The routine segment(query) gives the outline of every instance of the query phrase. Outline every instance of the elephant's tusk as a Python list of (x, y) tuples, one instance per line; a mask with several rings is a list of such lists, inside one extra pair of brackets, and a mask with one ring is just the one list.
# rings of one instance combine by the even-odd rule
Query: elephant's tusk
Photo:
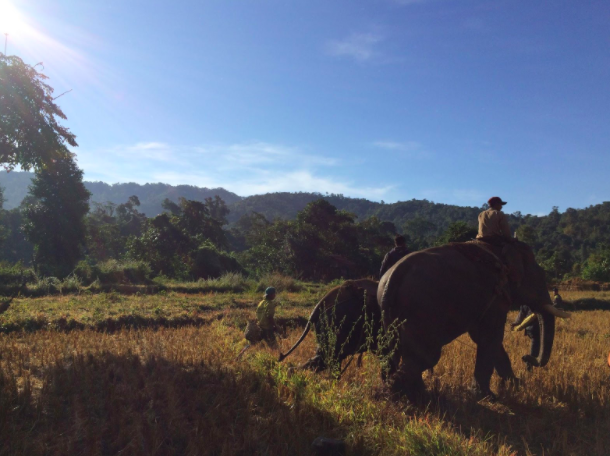
[(519, 326), (513, 328), (513, 331), (519, 331), (525, 328), (533, 319), (537, 318), (536, 314), (533, 313), (526, 318), (523, 321)]
[(552, 305), (548, 304), (547, 304), (543, 306), (544, 310), (553, 315), (560, 318), (571, 318), (571, 314), (562, 310), (558, 309)]

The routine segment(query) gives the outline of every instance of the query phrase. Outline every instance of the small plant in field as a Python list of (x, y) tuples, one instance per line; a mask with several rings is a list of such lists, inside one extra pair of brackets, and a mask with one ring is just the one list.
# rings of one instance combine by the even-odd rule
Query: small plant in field
[(374, 332), (375, 328), (374, 322), (367, 318), (365, 321), (364, 330), (366, 337), (366, 344), (367, 350), (375, 355), (379, 360), (383, 379), (386, 378), (392, 367), (392, 361), (399, 347), (399, 327), (406, 322), (395, 320), (386, 328), (380, 323), (384, 321), (384, 313), (382, 312), (378, 331), (376, 337)]

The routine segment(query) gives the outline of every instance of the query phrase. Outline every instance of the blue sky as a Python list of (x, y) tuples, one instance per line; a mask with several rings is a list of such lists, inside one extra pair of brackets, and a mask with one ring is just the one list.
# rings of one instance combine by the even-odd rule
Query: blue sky
[(8, 51), (31, 63), (42, 62), (57, 94), (73, 89), (58, 100), (80, 145), (75, 151), (86, 179), (109, 182), (161, 182), (225, 188), (243, 196), (274, 191), (319, 191), (390, 202), (423, 198), (442, 203), (479, 206), (495, 194), (509, 201), (506, 212), (548, 213), (553, 206), (581, 208), (610, 199), (610, 26), (609, 1), (576, 1), (340, 0), (246, 0), (172, 1), (0, 0), (0, 27), (9, 30)]

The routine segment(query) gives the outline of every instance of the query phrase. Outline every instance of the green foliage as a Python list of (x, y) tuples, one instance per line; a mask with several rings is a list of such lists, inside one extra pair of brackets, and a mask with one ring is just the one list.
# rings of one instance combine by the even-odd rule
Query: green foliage
[(31, 200), (24, 209), (24, 231), (27, 238), (34, 246), (34, 257), (36, 270), (44, 276), (66, 277), (71, 272), (81, 256), (86, 234), (84, 218), (89, 209), (88, 199), (90, 195), (82, 183), (82, 173), (70, 155), (56, 160), (44, 168), (38, 170), (30, 188)]
[(404, 225), (408, 245), (411, 250), (419, 250), (432, 246), (434, 237), (437, 227), (435, 224), (421, 216), (418, 216), (407, 221)]
[(267, 287), (272, 286), (276, 289), (277, 292), (296, 292), (301, 291), (303, 287), (301, 283), (292, 277), (284, 275), (278, 272), (272, 272), (274, 273), (265, 274), (259, 278), (256, 290), (260, 292), (264, 291)]
[(534, 246), (537, 240), (536, 230), (530, 225), (520, 225), (515, 231), (517, 235), (518, 240), (526, 243), (529, 245)]
[(242, 238), (250, 248), (239, 257), (245, 266), (258, 275), (278, 271), (309, 280), (318, 280), (327, 281), (342, 277), (347, 278), (376, 274), (384, 254), (392, 245), (392, 237), (395, 232), (393, 224), (370, 218), (359, 224), (355, 222), (355, 215), (339, 210), (323, 198), (310, 203), (299, 213), (294, 221), (275, 220), (272, 224), (259, 214), (242, 218), (236, 229), (238, 237), (241, 229), (250, 229), (250, 232), (241, 232)]
[(150, 277), (152, 272), (150, 266), (144, 262), (129, 260), (120, 261), (111, 259), (104, 262), (92, 264), (86, 261), (80, 261), (74, 271), (74, 275), (80, 278), (84, 285), (89, 285), (95, 281), (99, 281), (101, 285), (110, 284), (145, 284), (150, 282)]
[(610, 248), (606, 245), (601, 245), (598, 250), (589, 256), (582, 271), (582, 277), (588, 280), (610, 282)]
[(442, 245), (453, 242), (465, 242), (474, 239), (479, 231), (475, 227), (465, 222), (461, 221), (457, 221), (452, 223), (438, 239), (436, 242), (436, 245)]
[(140, 236), (131, 236), (127, 242), (128, 257), (147, 262), (155, 273), (186, 280), (194, 278), (215, 278), (227, 272), (241, 272), (242, 269), (235, 258), (221, 250), (228, 245), (226, 234), (222, 227), (228, 210), (220, 198), (209, 198), (203, 203), (181, 198), (179, 206), (167, 200), (165, 206), (170, 213), (164, 213), (146, 222), (146, 226)]
[(12, 264), (4, 261), (0, 263), (0, 286), (4, 288), (18, 287), (23, 283), (31, 283), (36, 281), (37, 279), (35, 272), (30, 268), (26, 268), (20, 263)]
[(17, 263), (22, 263), (30, 265), (33, 255), (33, 245), (27, 240), (23, 231), (24, 220), (22, 210), (18, 208), (8, 211), (0, 210), (0, 225), (4, 238), (4, 242), (0, 243), (0, 257), (2, 260), (12, 264)]
[(5, 164), (10, 170), (20, 165), (23, 169), (42, 168), (51, 164), (56, 160), (64, 160), (70, 156), (65, 144), (76, 147), (75, 135), (58, 123), (58, 118), (66, 119), (65, 115), (54, 101), (52, 88), (44, 82), (48, 78), (34, 67), (26, 64), (18, 57), (0, 54), (0, 163)]
[(221, 251), (215, 246), (209, 242), (199, 246), (196, 250), (191, 253), (192, 265), (191, 270), (191, 274), (196, 277), (207, 278), (214, 278), (219, 277), (223, 274), (228, 273), (240, 273), (244, 271), (235, 258), (226, 253)]
[(118, 205), (111, 203), (102, 204), (98, 203), (93, 203), (94, 208), (89, 214), (86, 220), (87, 226), (87, 252), (89, 257), (97, 261), (104, 261), (111, 258), (120, 258), (125, 255), (127, 239), (132, 236), (140, 236), (147, 222), (147, 217), (136, 209), (141, 205), (137, 196), (132, 195), (126, 203)]

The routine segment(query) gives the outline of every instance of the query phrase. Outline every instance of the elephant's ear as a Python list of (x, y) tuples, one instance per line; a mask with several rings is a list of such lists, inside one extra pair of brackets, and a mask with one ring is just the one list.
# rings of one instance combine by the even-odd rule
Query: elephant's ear
[(508, 273), (509, 281), (514, 282), (520, 284), (523, 278), (524, 274), (524, 260), (522, 254), (512, 245), (509, 244), (504, 247), (503, 252), (503, 256), (506, 263), (508, 267)]

